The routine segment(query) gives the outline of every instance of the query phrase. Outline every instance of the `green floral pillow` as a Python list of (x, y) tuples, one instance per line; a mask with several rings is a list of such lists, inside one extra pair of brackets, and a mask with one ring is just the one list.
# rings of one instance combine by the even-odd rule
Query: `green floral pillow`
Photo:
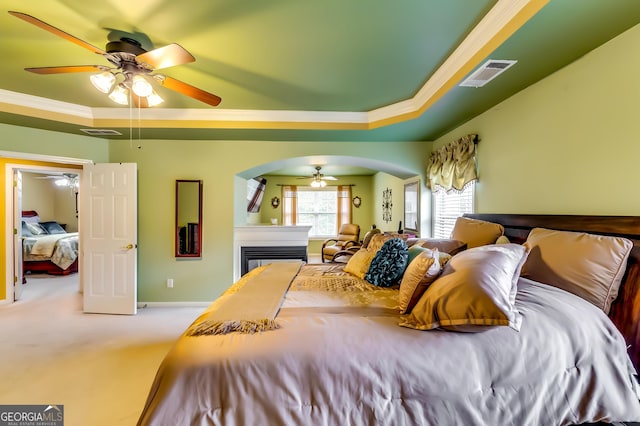
[(399, 238), (394, 238), (385, 242), (373, 259), (365, 276), (365, 280), (374, 285), (384, 287), (389, 287), (396, 284), (400, 281), (407, 266), (408, 258), (408, 250), (407, 243), (403, 240)]

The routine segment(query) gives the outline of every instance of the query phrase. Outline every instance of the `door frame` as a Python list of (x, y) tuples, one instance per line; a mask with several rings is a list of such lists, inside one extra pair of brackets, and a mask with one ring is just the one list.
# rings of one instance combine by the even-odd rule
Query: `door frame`
[[(5, 300), (0, 300), (0, 305), (4, 305), (14, 303), (14, 278), (16, 275), (14, 250), (17, 249), (17, 239), (13, 238), (14, 222), (18, 223), (21, 214), (14, 205), (13, 187), (14, 183), (13, 177), (16, 170), (23, 172), (46, 172), (51, 171), (78, 174), (80, 179), (82, 179), (82, 168), (69, 168), (68, 165), (79, 165), (87, 163), (93, 163), (93, 160), (84, 159), (64, 158), (53, 156), (28, 154), (20, 155), (20, 153), (11, 153), (11, 160), (17, 160), (28, 159), (28, 160), (54, 163), (58, 163), (60, 166), (48, 166), (17, 163), (5, 163), (5, 227), (6, 237), (5, 246), (6, 253), (5, 270), (6, 296)], [(82, 290), (83, 280), (81, 271), (79, 269), (79, 290)], [(78, 193), (78, 203), (80, 204), (82, 194)], [(80, 222), (81, 218), (79, 212), (78, 221)], [(81, 256), (81, 250), (78, 255)], [(80, 265), (81, 259), (78, 259)]]

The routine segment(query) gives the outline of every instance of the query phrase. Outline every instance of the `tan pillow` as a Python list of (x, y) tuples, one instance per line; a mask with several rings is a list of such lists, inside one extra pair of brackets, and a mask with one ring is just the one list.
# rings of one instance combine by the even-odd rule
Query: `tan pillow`
[(410, 263), (404, 273), (399, 290), (399, 309), (401, 314), (405, 314), (411, 311), (429, 285), (440, 275), (441, 270), (438, 250), (431, 250), (425, 248), (423, 252), (419, 253)]
[(526, 250), (523, 246), (515, 244), (502, 244), (478, 247), (464, 251), (451, 258), (440, 275), (427, 289), (409, 315), (402, 320), (399, 325), (420, 330), (428, 330), (438, 328), (455, 331), (474, 332), (483, 331), (492, 326), (508, 326), (516, 330), (520, 330), (521, 316), (511, 301), (513, 288), (516, 284), (522, 260), (526, 255)]
[(463, 217), (459, 217), (456, 221), (451, 237), (453, 239), (462, 241), (467, 243), (467, 248), (471, 248), (495, 243), (498, 238), (504, 233), (504, 229), (502, 225), (485, 221)]
[(390, 234), (380, 233), (376, 233), (378, 234), (373, 235), (367, 247), (367, 248), (375, 253), (376, 252), (383, 246), (385, 242), (389, 240), (394, 238), (394, 236)]
[(367, 248), (373, 236), (382, 232), (379, 228), (374, 228), (372, 229), (366, 233), (362, 241), (362, 246), (363, 248)]
[(467, 249), (467, 243), (459, 240), (449, 239), (424, 239), (426, 240), (421, 240), (417, 243), (423, 247), (431, 249), (437, 249), (441, 252), (447, 253), (453, 256), (463, 250)]
[(350, 258), (345, 266), (344, 265), (343, 271), (351, 274), (359, 278), (363, 279), (376, 253), (376, 252), (363, 248), (353, 254)]
[(629, 239), (583, 233), (534, 228), (530, 233), (524, 245), (531, 251), (522, 269), (522, 277), (557, 287), (583, 298), (608, 313), (612, 302), (617, 296), (619, 287), (625, 271), (628, 257), (633, 245)]

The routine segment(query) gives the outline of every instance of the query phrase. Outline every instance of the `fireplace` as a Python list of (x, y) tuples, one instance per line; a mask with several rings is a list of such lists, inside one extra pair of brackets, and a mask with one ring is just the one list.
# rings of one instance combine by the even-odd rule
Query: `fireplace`
[(308, 241), (308, 233), (311, 227), (307, 226), (256, 225), (234, 227), (234, 281), (252, 269), (259, 266), (276, 261), (295, 260), (307, 261)]
[(241, 275), (245, 274), (251, 270), (264, 264), (279, 261), (298, 259), (307, 262), (307, 246), (262, 246), (254, 247), (248, 246), (246, 247), (241, 247)]

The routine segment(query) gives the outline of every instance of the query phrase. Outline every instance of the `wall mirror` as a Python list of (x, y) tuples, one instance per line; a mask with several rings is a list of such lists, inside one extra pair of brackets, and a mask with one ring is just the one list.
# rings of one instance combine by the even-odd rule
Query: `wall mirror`
[(416, 233), (419, 233), (419, 181), (408, 183), (404, 185), (404, 216), (405, 230)]
[(202, 191), (203, 185), (202, 180), (176, 180), (175, 241), (175, 256), (180, 258), (189, 257), (201, 257), (202, 238)]

